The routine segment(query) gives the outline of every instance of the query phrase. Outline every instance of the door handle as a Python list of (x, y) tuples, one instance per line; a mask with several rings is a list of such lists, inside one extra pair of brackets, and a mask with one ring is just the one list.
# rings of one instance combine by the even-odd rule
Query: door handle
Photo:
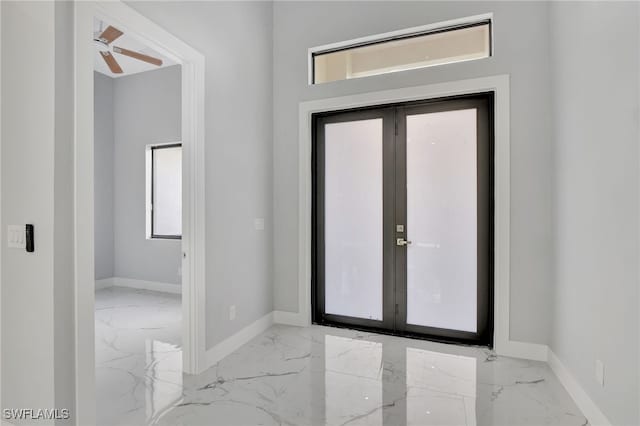
[(397, 238), (396, 243), (397, 246), (406, 246), (411, 244), (412, 242), (403, 238)]

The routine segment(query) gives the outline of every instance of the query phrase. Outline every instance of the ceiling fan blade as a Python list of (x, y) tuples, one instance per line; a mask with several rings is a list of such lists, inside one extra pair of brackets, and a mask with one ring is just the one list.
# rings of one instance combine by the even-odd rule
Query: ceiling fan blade
[(123, 32), (112, 26), (108, 26), (102, 33), (98, 38), (108, 44), (112, 42), (118, 38), (123, 35)]
[(110, 70), (114, 73), (119, 74), (124, 72), (116, 60), (110, 52), (106, 51), (101, 51), (100, 53)]
[(163, 62), (162, 60), (154, 57), (130, 50), (114, 46), (112, 51), (146, 62), (157, 66), (161, 66)]

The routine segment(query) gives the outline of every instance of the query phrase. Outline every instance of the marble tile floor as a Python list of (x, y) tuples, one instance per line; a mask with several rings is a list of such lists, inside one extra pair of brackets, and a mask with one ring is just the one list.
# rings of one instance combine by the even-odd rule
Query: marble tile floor
[(587, 425), (587, 421), (546, 364), (497, 356), (486, 348), (456, 346), (343, 329), (315, 326), (304, 328), (275, 325), (200, 375), (190, 376), (181, 374), (180, 323), (180, 296), (113, 287), (96, 291), (96, 349), (97, 413), (99, 425), (417, 425)]

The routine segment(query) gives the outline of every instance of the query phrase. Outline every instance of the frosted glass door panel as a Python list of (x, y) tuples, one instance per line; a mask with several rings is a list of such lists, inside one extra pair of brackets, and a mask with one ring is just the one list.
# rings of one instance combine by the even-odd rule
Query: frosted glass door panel
[(477, 136), (476, 108), (407, 116), (407, 234), (412, 243), (407, 250), (407, 324), (473, 332), (477, 331)]
[(382, 320), (383, 271), (382, 226), (382, 142), (383, 119), (375, 119), (325, 124), (325, 309), (326, 313), (366, 319)]

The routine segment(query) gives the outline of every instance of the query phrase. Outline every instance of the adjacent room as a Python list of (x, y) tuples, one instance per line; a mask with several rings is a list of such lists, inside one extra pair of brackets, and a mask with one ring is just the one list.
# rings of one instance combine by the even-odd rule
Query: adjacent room
[(140, 426), (144, 425), (227, 426), (279, 425), (366, 426), (640, 426), (640, 1), (208, 1), (61, 1), (52, 2), (0, 1), (0, 242), (0, 378), (1, 425)]
[[(94, 22), (95, 52), (94, 70), (95, 270), (96, 410), (101, 424), (123, 423), (140, 424), (153, 421), (153, 415), (181, 397), (182, 342), (181, 301), (182, 279), (182, 210), (181, 65), (144, 45), (135, 36), (96, 18)], [(165, 385), (162, 394), (150, 391), (146, 380), (163, 380), (169, 383), (178, 382), (172, 388)], [(154, 412), (144, 409), (145, 401), (154, 405)], [(154, 376), (145, 378), (151, 369)]]

